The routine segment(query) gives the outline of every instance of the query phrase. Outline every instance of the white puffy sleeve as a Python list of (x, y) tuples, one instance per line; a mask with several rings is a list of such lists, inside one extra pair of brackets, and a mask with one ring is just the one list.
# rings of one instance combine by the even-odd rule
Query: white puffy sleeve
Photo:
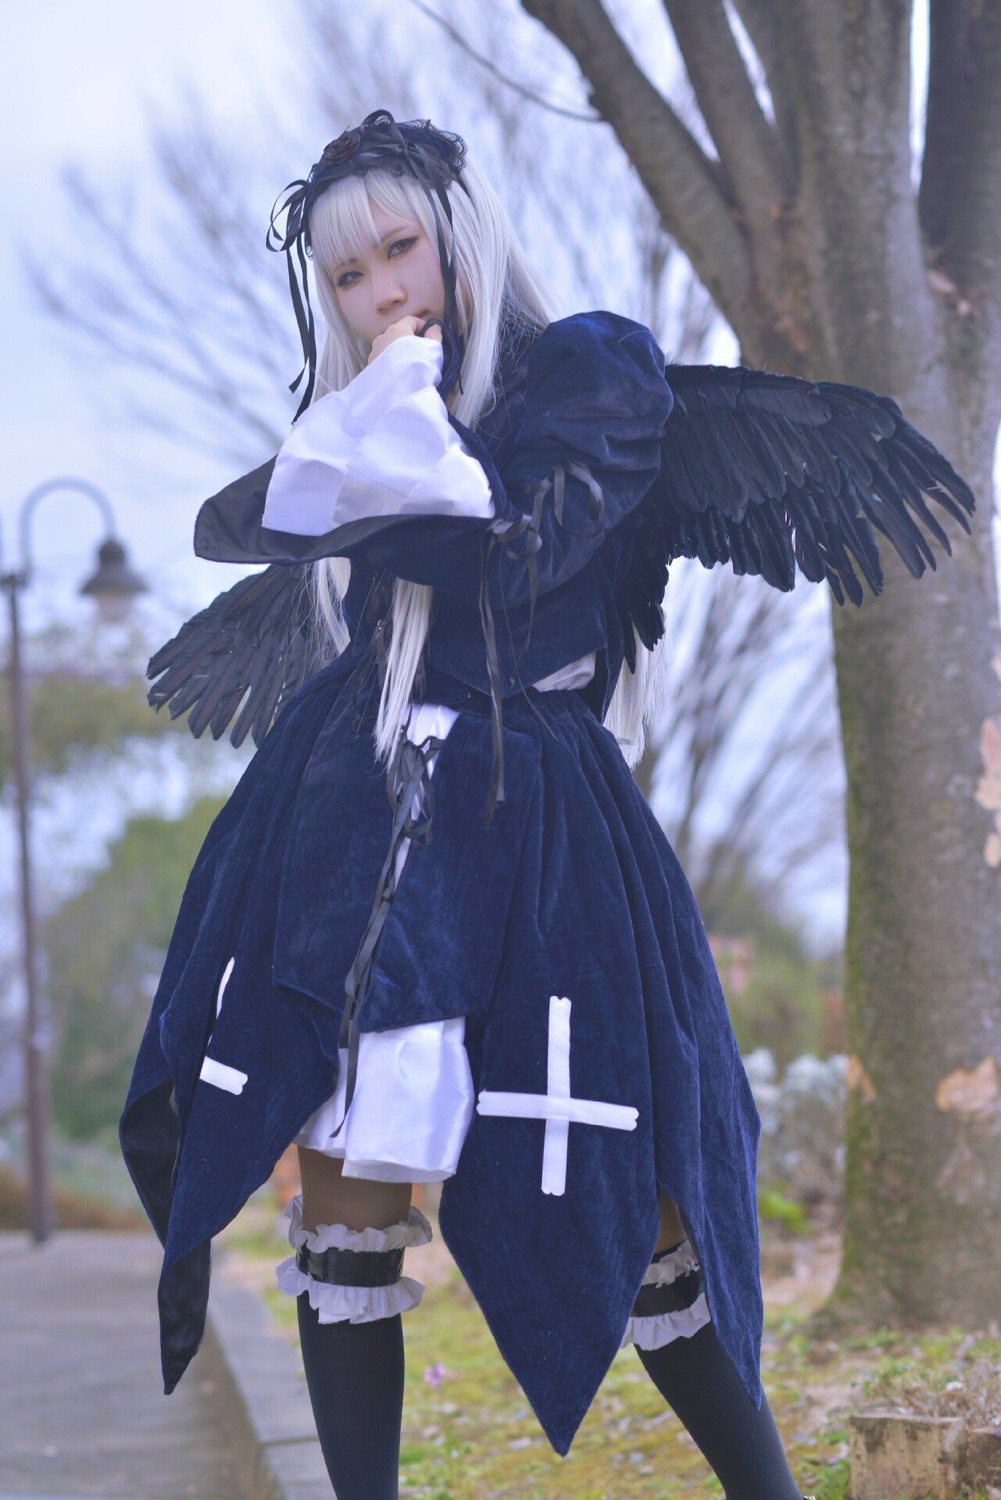
[(495, 511), (486, 475), (449, 423), (446, 407), (438, 392), (443, 353), (439, 342), (409, 335), (395, 340), (342, 390), (331, 392), (312, 404), (299, 418), (278, 454), (265, 501), (263, 526), (298, 535), (322, 535), (348, 522), (375, 515), (441, 515), (491, 519)]

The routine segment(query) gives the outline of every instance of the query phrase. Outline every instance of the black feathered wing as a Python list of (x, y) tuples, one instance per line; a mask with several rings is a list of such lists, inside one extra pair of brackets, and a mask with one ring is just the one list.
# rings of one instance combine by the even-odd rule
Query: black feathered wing
[(231, 724), (230, 741), (238, 747), (249, 732), (258, 746), (280, 710), (315, 667), (308, 567), (300, 564), (272, 564), (262, 572), (243, 579), (184, 624), (178, 634), (152, 657), (146, 675), (155, 681), (148, 694), (149, 704), (158, 709), (167, 704), (172, 719), (187, 712), (192, 735), (200, 736), (207, 727), (217, 740)]
[[(663, 434), (660, 475), (635, 514), (630, 560), (615, 594), (630, 649), (635, 637), (651, 648), (664, 632), (661, 608), (669, 564), (678, 557), (698, 558), (705, 566), (729, 562), (737, 573), (755, 573), (783, 591), (793, 588), (797, 567), (811, 581), (827, 580), (839, 603), (863, 601), (861, 576), (877, 594), (883, 583), (876, 532), (886, 537), (915, 577), (937, 564), (932, 540), (950, 552), (948, 536), (928, 504), (935, 503), (968, 530), (973, 494), (944, 457), (903, 416), (895, 403), (861, 388), (725, 367), (669, 366), (666, 373), (676, 402)], [(186, 712), (196, 737), (208, 727), (217, 739), (232, 722), (231, 741), (238, 746), (249, 731), (259, 745), (278, 712), (314, 668), (307, 562), (276, 563), (239, 583), (190, 620), (149, 662), (150, 702), (158, 708), (168, 703), (172, 718)], [(260, 499), (271, 473), (269, 463), (204, 506), (199, 525), (217, 502), (235, 493), (260, 533)], [(233, 504), (228, 506), (202, 555), (224, 558), (267, 555), (233, 543)], [(278, 545), (324, 556), (323, 540), (281, 537)], [(387, 521), (374, 518), (357, 526), (377, 529)]]
[(888, 540), (915, 577), (937, 565), (932, 540), (950, 553), (949, 538), (928, 503), (936, 504), (968, 530), (975, 501), (969, 488), (939, 451), (903, 417), (895, 402), (864, 389), (737, 368), (669, 365), (665, 374), (676, 400), (662, 439), (662, 472), (640, 509), (629, 565), (618, 593), (619, 611), (644, 645), (651, 647), (663, 632), (661, 605), (670, 562), (679, 557), (697, 558), (706, 566), (729, 562), (736, 573), (754, 573), (784, 591), (793, 588), (797, 568), (811, 581), (827, 580), (838, 602), (862, 603), (860, 575), (877, 594), (883, 583), (876, 532)]

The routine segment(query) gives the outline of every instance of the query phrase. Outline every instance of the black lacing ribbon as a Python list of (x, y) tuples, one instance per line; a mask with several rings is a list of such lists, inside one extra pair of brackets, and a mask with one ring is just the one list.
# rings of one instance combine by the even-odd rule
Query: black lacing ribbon
[[(358, 1018), (368, 993), (378, 945), (396, 893), (396, 869), (397, 857), (406, 839), (419, 846), (430, 844), (434, 805), (430, 763), (442, 746), (442, 739), (429, 736), (418, 745), (409, 740), (404, 729), (400, 735), (387, 778), (387, 790), (393, 814), (390, 844), (377, 886), (373, 907), (345, 985), (346, 999), (340, 1027), (339, 1048), (348, 1051), (346, 1097), (344, 1113), (332, 1135), (336, 1137), (342, 1128), (355, 1093), (360, 1041)], [(416, 798), (418, 810), (415, 815), (412, 809)]]
[(541, 528), (545, 502), (551, 493), (556, 525), (564, 528), (565, 486), (567, 474), (583, 483), (588, 490), (590, 527), (583, 531), (574, 530), (570, 533), (585, 538), (601, 535), (605, 521), (605, 503), (602, 489), (585, 464), (571, 461), (555, 466), (534, 492), (531, 513), (496, 520), (485, 530), (481, 559), (479, 610), (486, 651), (491, 704), (492, 772), (483, 817), (484, 825), (490, 827), (496, 806), (504, 801), (503, 724), (503, 695), (495, 626), (490, 598), (490, 576), (494, 554), (500, 551), (504, 556), (527, 565), (529, 581), (529, 618), (524, 642), (513, 667), (512, 683), (529, 648), (537, 596), (538, 576), (537, 555), (541, 547)]

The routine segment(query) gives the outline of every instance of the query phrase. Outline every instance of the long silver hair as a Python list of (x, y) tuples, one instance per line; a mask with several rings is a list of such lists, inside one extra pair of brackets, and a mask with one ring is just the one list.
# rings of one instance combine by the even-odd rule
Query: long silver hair
[[(455, 417), (473, 429), (492, 405), (502, 315), (545, 327), (555, 314), (552, 302), (530, 265), (502, 204), (484, 176), (469, 161), (449, 191), (453, 217), (460, 328), (466, 342), (461, 388), (450, 402)], [(370, 347), (352, 331), (341, 313), (329, 269), (380, 243), (370, 207), (373, 203), (386, 213), (416, 218), (433, 244), (437, 235), (428, 199), (416, 179), (373, 169), (362, 178), (349, 175), (318, 198), (309, 215), (317, 298), (327, 329), (318, 360), (314, 401), (331, 390), (344, 388), (366, 365)], [(433, 588), (399, 578), (394, 583), (389, 646), (375, 729), (376, 754), (387, 763), (409, 714), (414, 685), (430, 626), (433, 607)], [(642, 755), (650, 665), (647, 652), (639, 648), (635, 675), (624, 668), (605, 719), (631, 765)], [(333, 557), (315, 564), (314, 587), (320, 632), (333, 656), (346, 648), (349, 636), (341, 605), (350, 577), (350, 561)]]

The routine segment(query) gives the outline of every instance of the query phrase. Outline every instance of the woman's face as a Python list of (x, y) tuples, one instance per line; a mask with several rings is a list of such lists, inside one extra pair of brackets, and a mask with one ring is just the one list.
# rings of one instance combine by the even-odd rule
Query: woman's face
[(418, 219), (405, 214), (389, 213), (373, 202), (370, 209), (380, 243), (359, 253), (356, 258), (329, 268), (341, 312), (352, 330), (369, 345), (390, 326), (406, 316), (443, 318), (444, 312), (444, 291), (437, 248), (429, 241)]

